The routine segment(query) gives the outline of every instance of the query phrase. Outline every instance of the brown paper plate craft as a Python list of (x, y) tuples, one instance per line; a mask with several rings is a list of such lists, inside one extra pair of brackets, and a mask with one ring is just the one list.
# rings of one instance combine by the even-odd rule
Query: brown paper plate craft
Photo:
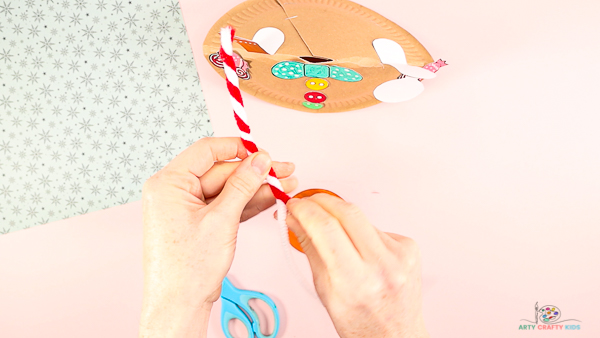
[(435, 62), (425, 48), (408, 32), (379, 14), (350, 1), (344, 0), (250, 0), (242, 3), (229, 11), (214, 24), (204, 42), (204, 54), (215, 70), (224, 78), (223, 63), (219, 54), (220, 44), (220, 28), (232, 25), (236, 30), (234, 41), (234, 61), (242, 90), (263, 100), (285, 107), (308, 112), (340, 112), (364, 108), (382, 102), (401, 102), (414, 98), (424, 90), (422, 80), (434, 78), (438, 69), (446, 64), (442, 59)]

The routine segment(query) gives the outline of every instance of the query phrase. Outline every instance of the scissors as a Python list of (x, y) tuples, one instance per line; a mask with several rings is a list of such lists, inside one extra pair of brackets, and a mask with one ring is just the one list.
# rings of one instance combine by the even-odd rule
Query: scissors
[[(240, 290), (233, 286), (229, 279), (226, 276), (222, 284), (221, 301), (222, 299), (221, 322), (222, 330), (227, 338), (234, 338), (229, 331), (229, 322), (234, 319), (240, 320), (245, 326), (248, 332), (248, 338), (273, 338), (277, 335), (279, 327), (279, 315), (276, 305), (269, 297), (262, 293), (248, 290)], [(274, 315), (274, 326), (273, 333), (268, 336), (263, 335), (260, 329), (260, 325), (258, 316), (254, 310), (249, 306), (249, 299), (258, 299), (264, 301), (271, 309)]]

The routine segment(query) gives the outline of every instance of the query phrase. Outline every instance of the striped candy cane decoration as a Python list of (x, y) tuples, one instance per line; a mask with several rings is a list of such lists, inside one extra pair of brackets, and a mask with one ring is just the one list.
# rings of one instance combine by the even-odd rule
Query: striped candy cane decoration
[[(242, 95), (239, 86), (239, 80), (235, 70), (236, 68), (233, 56), (233, 49), (232, 44), (235, 31), (231, 26), (221, 29), (221, 44), (220, 55), (223, 62), (227, 85), (230, 95), (230, 99), (233, 106), (235, 120), (239, 129), (241, 139), (249, 154), (256, 153), (258, 149), (251, 136), (246, 112), (244, 108)], [(273, 169), (271, 168), (267, 177), (267, 181), (276, 199), (285, 205), (290, 198), (284, 191)]]
[[(239, 130), (241, 139), (249, 154), (257, 152), (258, 149), (251, 136), (246, 112), (244, 108), (242, 96), (239, 87), (239, 80), (235, 70), (236, 68), (233, 56), (233, 41), (235, 30), (230, 26), (221, 29), (221, 47), (219, 53), (224, 65), (224, 69), (226, 76), (226, 82), (234, 112), (234, 116)], [(287, 211), (286, 204), (290, 198), (284, 191), (272, 167), (266, 180), (270, 187), (276, 199), (277, 205), (277, 218), (280, 225), (280, 231), (284, 253), (289, 264), (299, 278), (302, 286), (314, 297), (318, 299), (314, 291), (299, 270), (292, 257), (289, 242), (288, 228), (286, 222)]]
[[(239, 80), (235, 70), (236, 68), (233, 56), (233, 41), (235, 30), (230, 26), (221, 29), (221, 44), (220, 55), (223, 60), (227, 86), (234, 112), (234, 116), (239, 130), (241, 139), (249, 154), (256, 153), (258, 149), (251, 136), (246, 112), (244, 108), (242, 95), (239, 86)], [(287, 226), (285, 222), (287, 211), (285, 205), (290, 198), (284, 191), (273, 169), (271, 168), (266, 180), (270, 187), (276, 199), (277, 205), (277, 215), (283, 231), (284, 226), (287, 238)]]

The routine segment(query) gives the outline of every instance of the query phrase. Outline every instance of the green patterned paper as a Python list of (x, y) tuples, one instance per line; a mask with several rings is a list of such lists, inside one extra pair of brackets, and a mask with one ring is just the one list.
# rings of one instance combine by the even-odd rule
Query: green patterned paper
[(193, 142), (212, 133), (188, 38), (177, 1), (169, 0), (146, 1), (94, 0), (0, 0), (0, 233), (6, 233), (138, 200), (145, 180)]

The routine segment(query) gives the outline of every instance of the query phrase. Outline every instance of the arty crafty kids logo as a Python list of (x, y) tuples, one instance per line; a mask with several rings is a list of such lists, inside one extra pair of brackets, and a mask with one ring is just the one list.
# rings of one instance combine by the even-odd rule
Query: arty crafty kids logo
[[(535, 321), (524, 319), (520, 320), (532, 323), (535, 325), (519, 325), (519, 330), (581, 330), (581, 325), (572, 324), (572, 322), (581, 322), (576, 319), (566, 319), (562, 317), (562, 312), (557, 306), (551, 305), (546, 305), (539, 307), (536, 301), (535, 308)], [(565, 323), (570, 321), (570, 324), (564, 324), (560, 325), (559, 323)]]

